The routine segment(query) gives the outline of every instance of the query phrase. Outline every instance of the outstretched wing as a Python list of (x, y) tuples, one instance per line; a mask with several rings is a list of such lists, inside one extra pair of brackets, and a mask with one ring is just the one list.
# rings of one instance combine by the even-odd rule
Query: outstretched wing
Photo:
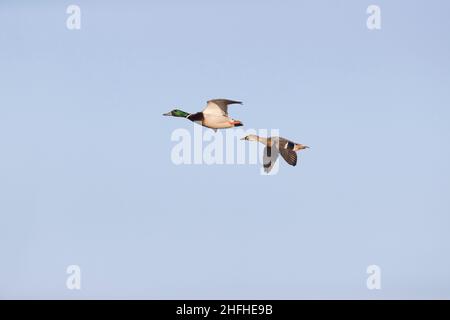
[(278, 140), (278, 147), (283, 158), (287, 163), (293, 166), (297, 165), (297, 153), (293, 150), (295, 145), (295, 143), (284, 138), (279, 137)]
[(205, 114), (221, 116), (228, 116), (228, 105), (233, 104), (242, 104), (242, 102), (238, 101), (223, 99), (215, 99), (207, 101), (207, 106), (206, 106), (202, 112)]
[(265, 172), (268, 173), (271, 171), (278, 157), (279, 152), (277, 148), (275, 147), (266, 146), (264, 149), (263, 154), (263, 167)]
[(293, 166), (296, 166), (297, 162), (297, 154), (295, 151), (286, 149), (282, 147), (280, 147), (280, 152), (284, 160), (289, 164)]

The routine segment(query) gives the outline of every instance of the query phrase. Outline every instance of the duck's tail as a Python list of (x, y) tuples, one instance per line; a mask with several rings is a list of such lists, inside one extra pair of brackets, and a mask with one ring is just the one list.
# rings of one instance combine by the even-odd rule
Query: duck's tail
[(310, 148), (309, 146), (304, 145), (300, 144), (296, 144), (293, 150), (296, 151), (297, 151)]

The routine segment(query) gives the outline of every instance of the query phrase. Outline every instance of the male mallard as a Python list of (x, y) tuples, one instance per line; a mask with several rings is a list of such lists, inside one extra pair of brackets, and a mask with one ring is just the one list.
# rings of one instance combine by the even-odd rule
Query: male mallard
[(168, 116), (181, 117), (186, 118), (201, 125), (215, 130), (225, 128), (230, 128), (239, 126), (243, 126), (242, 122), (238, 120), (231, 119), (228, 115), (228, 105), (233, 104), (241, 104), (243, 102), (224, 99), (214, 99), (208, 101), (206, 106), (203, 111), (191, 114), (178, 109), (175, 109), (162, 115)]
[(256, 135), (248, 135), (240, 140), (258, 141), (265, 145), (263, 156), (263, 166), (266, 173), (270, 172), (280, 153), (286, 162), (294, 167), (297, 163), (297, 156), (296, 151), (308, 148), (310, 147), (297, 143), (291, 141), (281, 137), (270, 137), (266, 138), (260, 137)]

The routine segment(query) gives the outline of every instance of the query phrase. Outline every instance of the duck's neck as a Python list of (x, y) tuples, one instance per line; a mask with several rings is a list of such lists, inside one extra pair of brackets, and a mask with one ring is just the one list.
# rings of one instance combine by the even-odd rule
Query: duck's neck
[(257, 138), (259, 142), (260, 142), (265, 145), (268, 145), (268, 138), (260, 137), (258, 136)]
[(261, 143), (267, 146), (270, 142), (268, 138), (266, 138), (258, 136), (255, 135), (251, 140), (253, 140)]

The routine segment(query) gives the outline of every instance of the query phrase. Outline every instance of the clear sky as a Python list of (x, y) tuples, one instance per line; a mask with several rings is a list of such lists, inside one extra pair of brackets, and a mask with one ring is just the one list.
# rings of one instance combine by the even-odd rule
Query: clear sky
[[(337, 298), (450, 298), (450, 26), (448, 1), (236, 1), (2, 1), (0, 10), (0, 298), (247, 298), (264, 299)], [(230, 107), (230, 114), (250, 128), (278, 128), (282, 136), (313, 147), (300, 155), (300, 162), (295, 168), (282, 163), (278, 175), (260, 176), (258, 165), (173, 165), (170, 156), (174, 143), (169, 137), (176, 128), (194, 129), (189, 121), (161, 116), (175, 106), (190, 112), (201, 110), (208, 99), (222, 97), (244, 101), (244, 106)], [(80, 265), (82, 273), (82, 290), (66, 289), (67, 265)], [(66, 29), (66, 7), (72, 3), (81, 7), (81, 30)], [(371, 3), (381, 6), (382, 30), (368, 30), (366, 9)], [(366, 289), (366, 267), (375, 264), (381, 268), (381, 290)]]

